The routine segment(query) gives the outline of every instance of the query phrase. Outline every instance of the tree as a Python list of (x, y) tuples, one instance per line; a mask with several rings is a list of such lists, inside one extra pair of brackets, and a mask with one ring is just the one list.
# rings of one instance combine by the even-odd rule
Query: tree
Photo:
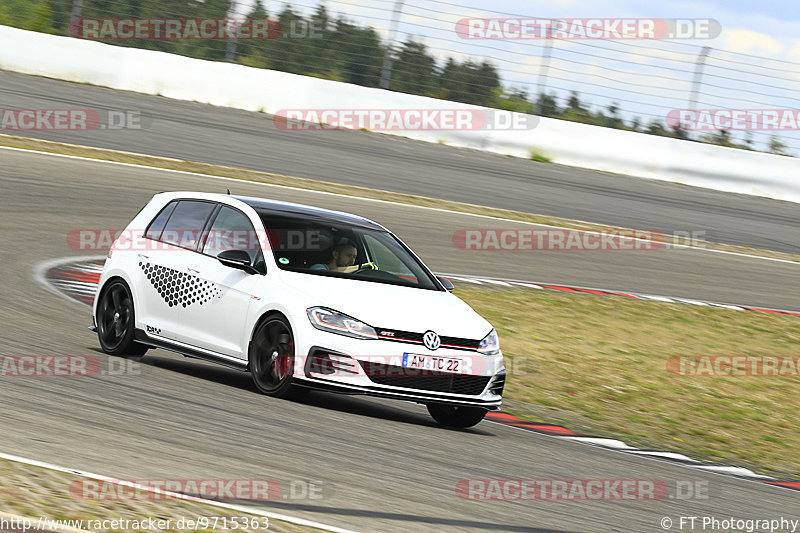
[[(266, 68), (268, 64), (267, 58), (269, 41), (258, 40), (258, 41), (253, 40), (251, 41), (241, 41), (237, 43), (236, 57), (236, 61), (242, 64), (253, 67), (262, 68)], [(255, 4), (246, 17), (250, 20), (267, 20), (269, 16), (267, 11), (260, 0), (256, 0)]]
[(567, 120), (588, 124), (593, 124), (597, 121), (590, 111), (580, 102), (577, 92), (572, 91), (570, 98), (568, 100), (566, 109), (564, 109), (560, 118)]
[(278, 20), (282, 33), (278, 38), (262, 45), (268, 57), (268, 68), (292, 73), (301, 74), (306, 71), (306, 63), (309, 59), (309, 52), (303, 47), (298, 45), (291, 33), (294, 28), (298, 27), (300, 22), (304, 20), (300, 14), (295, 12), (288, 3), (278, 15)]
[(527, 92), (522, 88), (513, 89), (513, 88), (508, 90), (498, 89), (496, 95), (495, 101), (490, 107), (521, 113), (530, 114), (535, 114), (535, 106), (528, 98)]
[(544, 93), (540, 93), (536, 105), (536, 113), (541, 116), (555, 118), (559, 117), (561, 114), (556, 100), (554, 96)]
[(618, 105), (615, 101), (607, 107), (608, 115), (603, 117), (604, 119), (604, 124), (600, 124), (608, 127), (618, 129), (623, 128), (623, 123), (622, 119), (618, 116), (619, 109)]
[(5, 25), (28, 30), (47, 33), (51, 33), (55, 31), (53, 27), (53, 13), (51, 5), (46, 0), (4, 0), (0, 5), (0, 25)]
[(679, 139), (686, 140), (690, 140), (688, 132), (679, 125), (672, 126), (672, 136)]
[(435, 60), (428, 52), (427, 48), (423, 43), (409, 40), (403, 44), (401, 49), (395, 58), (392, 73), (390, 88), (397, 91), (411, 94), (428, 95), (434, 94), (438, 88), (438, 82), (436, 78), (436, 67)]
[(774, 135), (770, 137), (768, 144), (768, 149), (770, 153), (780, 155), (790, 156), (790, 154), (787, 150), (787, 145), (780, 141), (779, 138)]
[(646, 126), (645, 133), (662, 136), (669, 136), (668, 132), (664, 126), (663, 122), (654, 119)]
[(328, 44), (331, 52), (331, 64), (334, 70), (339, 72), (342, 81), (370, 87), (378, 87), (385, 49), (376, 31), (371, 28), (361, 28), (340, 17), (336, 22)]
[(305, 50), (311, 55), (306, 72), (313, 73), (324, 72), (328, 70), (330, 62), (330, 53), (327, 44), (332, 32), (332, 20), (324, 4), (320, 4), (308, 21), (307, 34), (304, 40)]
[(498, 74), (494, 66), (485, 61), (479, 64), (469, 60), (461, 65), (451, 58), (449, 58), (439, 77), (444, 97), (451, 100), (477, 105), (490, 106), (495, 99), (496, 90), (501, 88)]

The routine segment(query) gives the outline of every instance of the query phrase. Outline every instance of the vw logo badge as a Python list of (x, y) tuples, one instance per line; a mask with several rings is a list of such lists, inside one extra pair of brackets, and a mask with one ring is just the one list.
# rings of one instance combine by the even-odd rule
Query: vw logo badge
[(434, 331), (428, 331), (424, 334), (423, 339), (424, 345), (431, 350), (436, 350), (440, 347), (441, 343), (440, 338)]

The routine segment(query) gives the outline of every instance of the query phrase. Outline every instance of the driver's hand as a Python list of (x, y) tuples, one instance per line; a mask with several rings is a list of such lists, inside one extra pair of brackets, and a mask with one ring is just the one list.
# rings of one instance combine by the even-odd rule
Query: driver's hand
[(344, 273), (352, 273), (361, 270), (378, 270), (378, 267), (375, 263), (369, 262), (358, 265), (354, 265), (343, 267), (337, 267), (332, 270)]

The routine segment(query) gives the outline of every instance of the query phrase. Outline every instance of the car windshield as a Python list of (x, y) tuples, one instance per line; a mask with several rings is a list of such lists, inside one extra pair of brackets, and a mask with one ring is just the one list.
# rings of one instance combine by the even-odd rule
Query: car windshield
[(260, 216), (264, 224), (277, 265), (283, 270), (316, 275), (355, 279), (441, 291), (429, 272), (396, 237), (386, 231), (347, 224), (340, 221), (328, 221), (317, 219), (307, 219), (261, 213)]

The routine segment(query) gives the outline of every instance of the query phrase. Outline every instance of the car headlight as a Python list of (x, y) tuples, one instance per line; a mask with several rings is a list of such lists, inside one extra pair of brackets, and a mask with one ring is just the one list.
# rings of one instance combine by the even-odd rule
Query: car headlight
[(324, 331), (362, 339), (377, 339), (378, 337), (374, 328), (356, 319), (342, 313), (323, 307), (314, 307), (307, 310), (308, 317), (312, 325), (317, 329)]
[(499, 339), (497, 334), (494, 329), (485, 337), (480, 342), (477, 351), (485, 355), (496, 355), (500, 352)]

